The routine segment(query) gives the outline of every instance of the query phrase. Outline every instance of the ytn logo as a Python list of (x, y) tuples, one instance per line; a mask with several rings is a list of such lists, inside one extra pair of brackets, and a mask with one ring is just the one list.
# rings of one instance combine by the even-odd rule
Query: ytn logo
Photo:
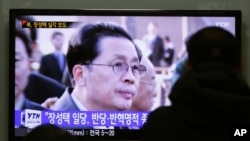
[(28, 113), (28, 119), (39, 119), (41, 115), (40, 113)]
[(225, 28), (229, 27), (229, 22), (215, 22), (215, 25), (221, 27)]
[(41, 124), (42, 122), (42, 112), (39, 110), (25, 109), (21, 114), (21, 124), (26, 127), (31, 128), (35, 127), (36, 126)]

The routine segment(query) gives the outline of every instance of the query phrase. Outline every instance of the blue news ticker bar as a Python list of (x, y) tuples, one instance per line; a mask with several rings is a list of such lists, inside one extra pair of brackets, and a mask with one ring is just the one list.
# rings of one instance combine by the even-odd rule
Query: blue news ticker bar
[(22, 120), (29, 124), (31, 122), (41, 121), (40, 122), (41, 124), (50, 123), (61, 126), (66, 127), (73, 128), (77, 128), (95, 126), (104, 126), (109, 127), (107, 126), (129, 127), (141, 127), (146, 122), (148, 114), (148, 112), (141, 112), (125, 111), (127, 112), (114, 111), (110, 112), (110, 111), (60, 111), (42, 111), (38, 114), (37, 112), (33, 113), (29, 111), (15, 111), (15, 125), (18, 126), (22, 126), (21, 122)]

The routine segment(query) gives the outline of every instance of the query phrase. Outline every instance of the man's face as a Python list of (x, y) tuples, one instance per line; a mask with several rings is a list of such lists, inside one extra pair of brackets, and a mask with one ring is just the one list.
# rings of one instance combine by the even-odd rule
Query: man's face
[(148, 58), (143, 58), (141, 63), (147, 67), (147, 71), (145, 75), (141, 78), (141, 80), (138, 93), (136, 98), (134, 102), (133, 103), (132, 109), (135, 110), (146, 111), (150, 111), (153, 104), (154, 98), (156, 95), (156, 87), (155, 72), (154, 67)]
[(15, 95), (16, 97), (21, 94), (24, 90), (28, 82), (28, 78), (30, 73), (29, 58), (29, 57), (25, 48), (25, 44), (24, 43), (21, 39), (22, 38), (16, 37), (15, 40)]
[(61, 51), (63, 45), (64, 39), (64, 37), (63, 36), (58, 34), (57, 36), (56, 34), (52, 40), (52, 42), (56, 50)]
[[(129, 110), (131, 107), (133, 101), (136, 96), (138, 90), (139, 84), (139, 78), (134, 76), (130, 67), (128, 71), (121, 75), (114, 73), (113, 68), (109, 66), (103, 66), (91, 65), (85, 76), (86, 78), (86, 87), (87, 95), (92, 108), (96, 110)], [(117, 63), (124, 62), (130, 66), (137, 65), (139, 62), (135, 47), (132, 42), (125, 38), (119, 37), (104, 37), (100, 39), (98, 45), (100, 50), (100, 54), (97, 58), (93, 60), (92, 64), (103, 64), (112, 65)]]

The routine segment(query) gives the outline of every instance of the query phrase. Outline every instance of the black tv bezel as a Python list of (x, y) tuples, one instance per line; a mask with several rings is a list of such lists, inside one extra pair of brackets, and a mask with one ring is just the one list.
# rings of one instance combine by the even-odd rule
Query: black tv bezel
[[(13, 80), (15, 72), (14, 50), (13, 46), (15, 45), (13, 37), (14, 37), (15, 25), (15, 17), (21, 15), (59, 15), (57, 16), (63, 15), (82, 16), (86, 15), (87, 16), (95, 15), (96, 16), (125, 16), (123, 15), (130, 16), (174, 16), (203, 16), (210, 17), (214, 16), (219, 17), (235, 17), (235, 36), (241, 44), (241, 36), (242, 12), (239, 10), (169, 10), (147, 9), (90, 9), (81, 9), (77, 10), (69, 9), (10, 9), (9, 12), (9, 106), (8, 104), (9, 112), (9, 127), (8, 125), (9, 131), (9, 139), (13, 139), (19, 141), (23, 140), (24, 137), (19, 137), (15, 136), (14, 121), (15, 116), (14, 115), (14, 94), (13, 96), (14, 90), (13, 88), (15, 84)], [(135, 131), (131, 131), (125, 130), (120, 132), (121, 136), (117, 136), (108, 138), (101, 137), (101, 139), (105, 139), (128, 140), (139, 140), (141, 137), (141, 130)], [(88, 138), (91, 139), (100, 139), (98, 138)], [(240, 48), (241, 51), (241, 45)]]

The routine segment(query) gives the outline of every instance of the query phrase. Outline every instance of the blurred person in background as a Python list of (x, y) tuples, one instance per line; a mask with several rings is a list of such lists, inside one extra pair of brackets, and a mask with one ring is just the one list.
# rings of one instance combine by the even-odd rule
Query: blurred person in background
[(45, 108), (44, 108), (38, 104), (27, 99), (24, 91), (28, 84), (29, 78), (30, 73), (31, 73), (30, 67), (31, 61), (30, 63), (31, 53), (31, 47), (30, 40), (26, 34), (23, 31), (16, 29), (15, 36), (15, 110), (33, 109), (36, 110), (45, 110)]
[(144, 41), (146, 45), (151, 51), (151, 53), (149, 57), (150, 61), (154, 64), (155, 67), (161, 66), (161, 62), (163, 58), (164, 54), (164, 47), (163, 40), (158, 34), (158, 25), (156, 23), (152, 22), (151, 21), (148, 25), (147, 30), (147, 34), (145, 35), (144, 36), (142, 40)]
[(196, 32), (188, 38), (186, 44), (188, 56), (185, 65), (185, 71), (175, 83), (170, 94), (170, 99), (173, 104), (169, 107), (161, 107), (151, 112), (143, 129), (143, 141), (153, 141), (158, 138), (170, 141), (182, 140), (189, 141), (229, 141), (232, 133), (230, 130), (236, 125), (246, 125), (250, 124), (250, 88), (246, 81), (241, 74), (241, 55), (239, 43), (234, 36), (226, 30), (219, 27), (206, 27)]
[(171, 81), (171, 82), (172, 87), (175, 83), (185, 71), (185, 65), (188, 58), (188, 55), (186, 54), (176, 62), (173, 69), (173, 75)]
[(52, 33), (51, 40), (54, 46), (55, 50), (54, 52), (49, 54), (42, 57), (39, 72), (44, 75), (58, 81), (58, 82), (62, 83), (62, 79), (63, 75), (66, 65), (66, 57), (63, 52), (62, 49), (64, 41), (64, 35), (60, 32), (56, 31)]
[[(44, 102), (47, 98), (52, 97), (60, 97), (64, 91), (65, 90), (65, 86), (54, 80), (50, 78), (40, 74), (41, 73), (36, 72), (36, 66), (38, 66), (36, 60), (32, 54), (34, 53), (32, 49), (31, 50), (31, 55), (30, 62), (31, 74), (30, 72), (28, 83), (24, 91), (25, 91), (25, 96), (30, 100), (35, 102), (40, 103)], [(31, 21), (35, 21), (34, 17), (30, 16), (19, 16), (16, 21), (16, 29), (21, 31), (26, 34), (31, 41), (31, 48), (38, 48), (39, 46), (38, 42), (37, 44), (38, 33), (38, 29), (36, 28), (22, 28), (21, 24), (23, 19), (24, 20)]]
[(38, 70), (41, 58), (43, 55), (40, 50), (39, 45), (36, 40), (37, 40), (38, 36), (38, 29), (36, 28), (22, 28), (22, 21), (26, 21), (27, 23), (27, 21), (32, 22), (30, 21), (35, 21), (35, 19), (31, 16), (18, 16), (17, 19), (16, 23), (16, 27), (25, 31), (28, 36), (30, 36), (31, 42), (31, 47), (32, 53), (31, 51), (31, 56), (33, 63), (32, 61), (32, 66), (31, 66), (33, 70), (37, 71)]
[(132, 105), (132, 106), (131, 110), (138, 111), (151, 111), (151, 109), (155, 100), (156, 94), (157, 96), (156, 85), (156, 75), (155, 68), (150, 60), (149, 60), (147, 52), (144, 42), (140, 40), (136, 39), (134, 41), (137, 46), (139, 47), (142, 52), (142, 59), (140, 63), (145, 66), (147, 70), (145, 74), (140, 78), (140, 83), (138, 93)]
[(138, 93), (132, 105), (132, 106), (131, 110), (140, 111), (151, 111), (152, 105), (153, 107), (154, 98), (155, 98), (157, 94), (156, 89), (155, 70), (153, 65), (150, 60), (146, 57), (142, 57), (142, 59), (141, 64), (145, 66), (147, 70), (147, 71), (144, 75), (140, 80), (140, 84), (139, 88)]
[(164, 40), (163, 38), (164, 44), (164, 60), (166, 64), (167, 67), (170, 67), (172, 65), (174, 58), (175, 51), (174, 49), (174, 45), (171, 41), (169, 36), (165, 36)]

